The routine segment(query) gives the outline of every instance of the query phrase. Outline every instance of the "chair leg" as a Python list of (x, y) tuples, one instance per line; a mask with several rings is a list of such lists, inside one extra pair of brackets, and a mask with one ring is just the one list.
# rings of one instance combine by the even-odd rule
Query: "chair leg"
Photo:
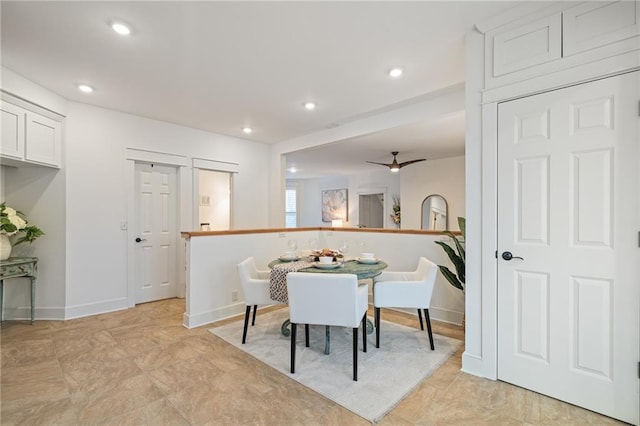
[(358, 327), (354, 327), (356, 328), (353, 328), (353, 380), (355, 381), (359, 380), (357, 378), (358, 363), (357, 365), (358, 353)]
[(430, 321), (429, 311), (428, 309), (424, 309), (426, 323), (427, 323), (428, 334), (429, 336), (431, 350), (435, 350), (432, 329)]
[(258, 305), (254, 305), (253, 309), (252, 326), (256, 325), (255, 324), (255, 321), (257, 309)]
[(249, 304), (246, 308), (244, 323), (243, 334), (242, 340), (242, 344), (245, 344), (246, 340), (247, 330), (248, 326), (248, 322), (251, 309), (251, 307)]
[(374, 321), (375, 319), (376, 339), (376, 348), (379, 348), (380, 328), (380, 309), (379, 307), (375, 307), (375, 316)]
[(305, 324), (305, 346), (308, 347), (309, 347), (309, 325), (307, 324)]
[(329, 355), (330, 353), (330, 327), (331, 326), (327, 325), (325, 327), (325, 348), (324, 353), (325, 355)]
[(367, 341), (366, 324), (366, 320), (367, 318), (366, 313), (365, 313), (362, 320), (362, 325), (363, 345), (363, 352), (367, 352)]
[(418, 314), (420, 325), (421, 330), (424, 330), (423, 320), (422, 316), (421, 311), (422, 310), (418, 309), (417, 308)]
[(295, 360), (296, 344), (297, 324), (293, 323), (291, 323), (291, 366), (290, 370), (293, 375), (295, 372)]

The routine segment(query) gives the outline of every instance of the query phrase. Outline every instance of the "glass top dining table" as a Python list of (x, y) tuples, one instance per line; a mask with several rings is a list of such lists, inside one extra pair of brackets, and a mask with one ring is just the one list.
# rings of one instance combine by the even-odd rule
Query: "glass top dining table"
[[(300, 272), (319, 273), (329, 273), (352, 274), (356, 275), (359, 280), (364, 279), (372, 278), (380, 274), (388, 266), (384, 261), (379, 261), (374, 264), (369, 264), (361, 263), (354, 259), (345, 261), (341, 266), (331, 269), (322, 269), (311, 266), (299, 270)], [(271, 270), (276, 265), (288, 263), (279, 259), (276, 259), (268, 264), (268, 266)]]
[[(384, 269), (388, 267), (387, 263), (380, 261), (376, 263), (361, 263), (354, 259), (346, 261), (339, 266), (331, 269), (319, 268), (312, 265), (316, 262), (310, 262), (310, 266), (300, 269), (299, 272), (318, 273), (326, 273), (353, 274), (357, 276), (358, 280), (369, 279), (373, 278), (381, 273)], [(330, 348), (330, 335), (329, 326), (325, 326), (325, 354), (329, 354)], [(290, 323), (287, 319), (281, 326), (281, 333), (285, 336), (289, 336), (290, 332), (289, 327)], [(275, 266), (290, 263), (279, 259), (275, 259), (267, 265), (271, 270)], [(370, 335), (373, 331), (373, 324), (367, 317), (366, 324), (366, 333)]]

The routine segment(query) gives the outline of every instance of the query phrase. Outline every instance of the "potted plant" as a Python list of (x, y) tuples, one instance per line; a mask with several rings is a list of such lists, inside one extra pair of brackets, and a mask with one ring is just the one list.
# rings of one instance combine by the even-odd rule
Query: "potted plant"
[[(449, 236), (454, 241), (454, 248), (442, 241), (435, 241), (435, 243), (441, 246), (447, 254), (454, 266), (456, 273), (452, 272), (447, 266), (442, 265), (438, 265), (439, 270), (451, 285), (465, 293), (465, 273), (466, 257), (464, 243), (465, 243), (466, 227), (466, 221), (464, 217), (457, 217), (459, 228), (462, 234), (462, 241), (456, 235), (449, 231), (443, 231), (444, 234)], [(462, 324), (463, 330), (465, 327), (465, 318), (463, 315)]]
[(454, 248), (442, 241), (435, 241), (435, 243), (441, 246), (447, 254), (453, 264), (455, 269), (455, 273), (450, 270), (447, 266), (438, 265), (440, 271), (450, 284), (459, 289), (464, 293), (465, 291), (465, 247), (464, 249), (466, 221), (464, 217), (458, 217), (458, 222), (460, 230), (462, 234), (462, 241), (456, 235), (449, 231), (443, 231), (443, 233), (451, 238), (454, 243)]
[[(0, 260), (6, 260), (10, 255), (13, 246), (26, 242), (31, 243), (44, 234), (44, 232), (34, 225), (28, 225), (28, 222), (24, 214), (8, 206), (4, 202), (0, 204)], [(12, 243), (9, 237), (18, 235), (17, 239)]]

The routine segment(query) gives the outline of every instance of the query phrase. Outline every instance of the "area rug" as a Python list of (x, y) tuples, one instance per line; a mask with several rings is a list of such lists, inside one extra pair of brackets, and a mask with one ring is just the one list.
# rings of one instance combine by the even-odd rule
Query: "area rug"
[(430, 350), (427, 332), (385, 321), (381, 325), (381, 348), (375, 349), (375, 334), (368, 335), (368, 353), (362, 353), (362, 339), (359, 335), (358, 369), (358, 382), (352, 381), (352, 329), (331, 326), (330, 355), (324, 355), (325, 337), (325, 326), (310, 326), (310, 348), (304, 346), (304, 327), (298, 326), (295, 375), (290, 373), (290, 337), (283, 336), (280, 331), (282, 323), (288, 318), (288, 308), (257, 316), (255, 326), (249, 328), (246, 345), (241, 345), (243, 320), (214, 328), (209, 331), (282, 373), (339, 404), (358, 415), (374, 423), (391, 410), (421, 382), (449, 358), (463, 342), (434, 333), (435, 352)]

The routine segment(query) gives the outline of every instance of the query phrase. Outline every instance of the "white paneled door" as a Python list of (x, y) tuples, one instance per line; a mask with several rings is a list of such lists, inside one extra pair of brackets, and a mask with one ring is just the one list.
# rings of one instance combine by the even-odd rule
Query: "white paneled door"
[(135, 203), (136, 213), (136, 266), (135, 303), (140, 303), (169, 298), (176, 296), (176, 248), (177, 240), (176, 213), (177, 209), (175, 192), (176, 184), (176, 169), (171, 167), (149, 164), (136, 163), (135, 172), (136, 198)]
[(499, 379), (635, 424), (639, 421), (640, 250), (639, 245), (640, 217), (640, 164), (639, 71), (499, 104), (498, 113), (498, 375)]

